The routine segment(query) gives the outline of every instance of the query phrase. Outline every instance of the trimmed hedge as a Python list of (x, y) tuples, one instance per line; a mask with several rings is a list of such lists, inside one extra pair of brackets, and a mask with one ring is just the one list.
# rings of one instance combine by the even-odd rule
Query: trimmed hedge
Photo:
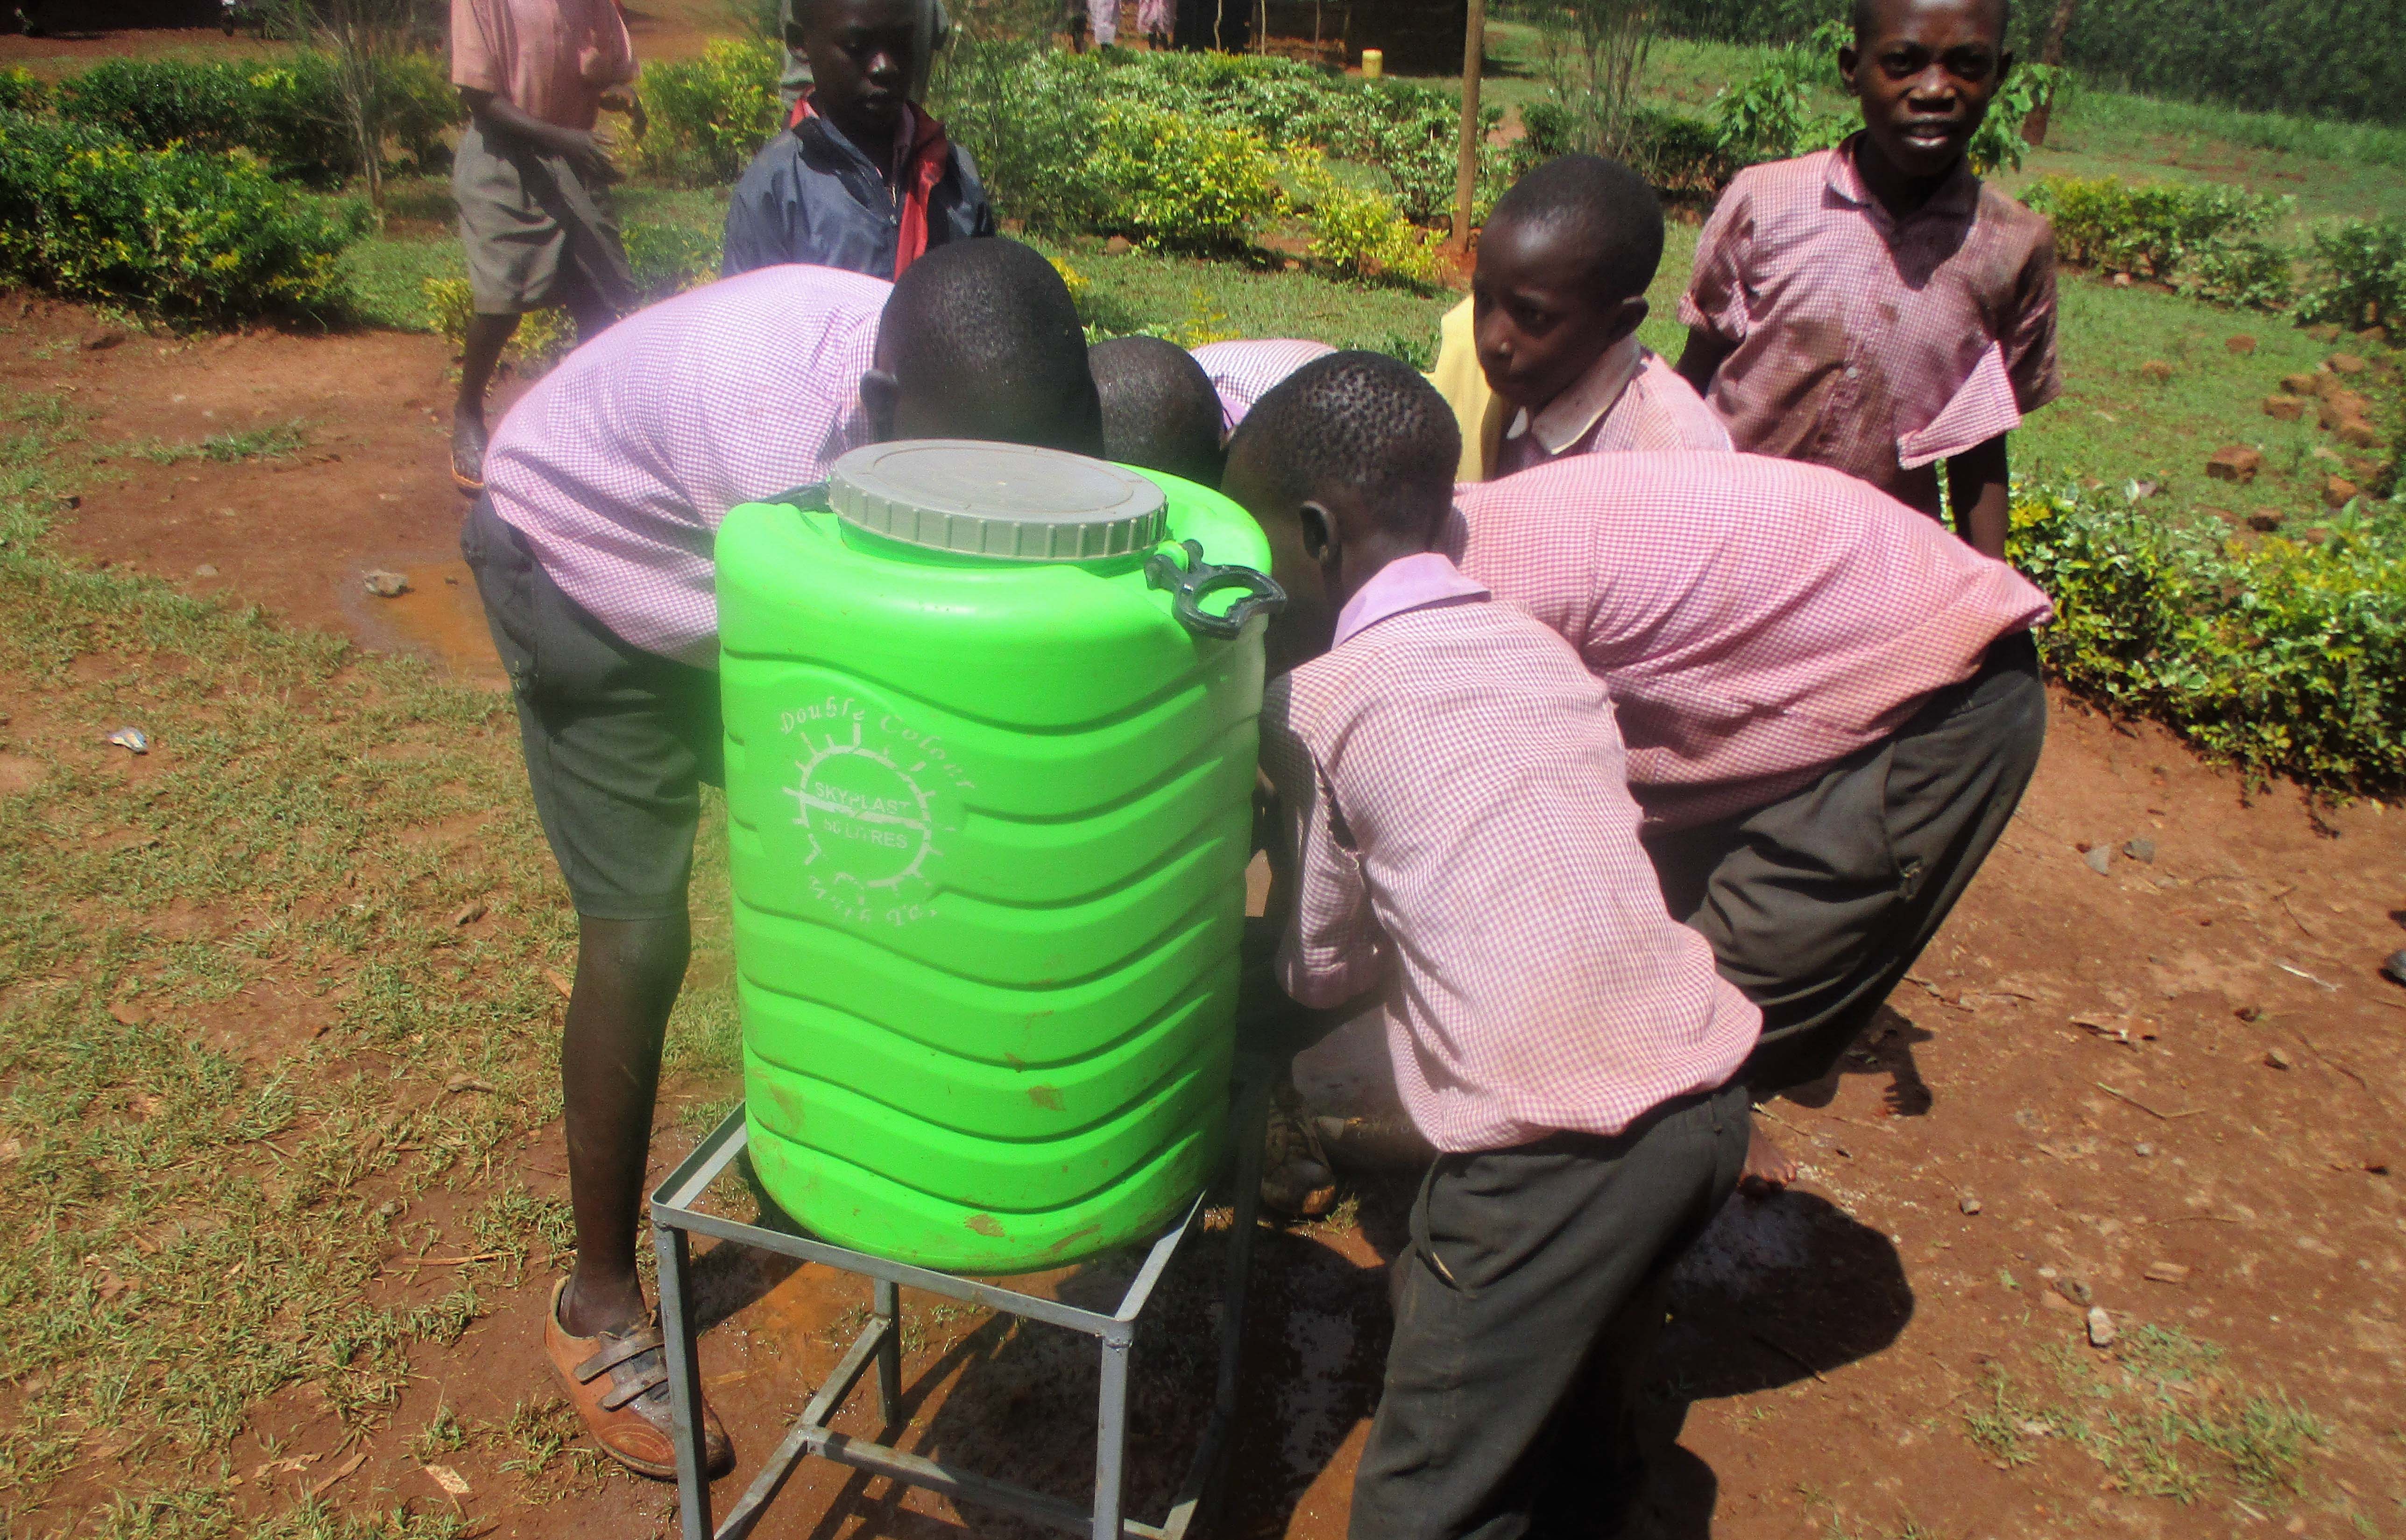
[(2075, 489), (2017, 488), (2008, 558), (2054, 599), (2059, 619), (2042, 636), (2043, 656), (2067, 685), (2122, 712), (2153, 716), (2255, 777), (2287, 775), (2322, 791), (2369, 794), (2406, 787), (2406, 504), (2360, 502), (2325, 520), (2321, 544), (2271, 537), (2255, 544), (2216, 538), (2217, 530), (2175, 530), (2138, 507), (2116, 508)]
[(2275, 310), (2287, 304), (2294, 290), (2290, 252), (2262, 238), (2260, 233), (2289, 206), (2289, 201), (2216, 184), (2130, 183), (2111, 176), (2089, 177), (2051, 175), (2040, 177), (2022, 192), (2021, 201), (2051, 221), (2059, 255), (2066, 263), (2146, 276), (2216, 302)]
[(335, 259), (364, 230), (365, 211), (351, 206), (347, 219), (307, 203), (248, 157), (181, 148), (150, 151), (90, 125), (0, 110), (0, 276), (80, 301), (123, 304), (175, 318), (224, 321), (274, 312), (324, 313), (339, 307), (343, 295)]
[[(270, 64), (173, 60), (109, 60), (59, 84), (54, 108), (62, 119), (112, 131), (141, 148), (163, 149), (176, 143), (204, 150), (252, 152), (276, 175), (325, 188), (361, 172), (360, 156), (345, 121), (333, 61), (324, 53), (304, 49)], [(396, 63), (384, 85), (395, 107), (395, 137), (407, 162), (432, 170), (448, 162), (443, 132), (465, 118), (442, 62), (431, 55), (412, 54)]]

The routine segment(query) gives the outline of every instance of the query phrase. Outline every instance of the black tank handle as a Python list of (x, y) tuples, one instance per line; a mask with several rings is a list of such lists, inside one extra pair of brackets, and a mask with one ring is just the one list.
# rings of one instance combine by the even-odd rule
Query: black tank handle
[[(1253, 616), (1281, 611), (1287, 600), (1282, 588), (1267, 574), (1249, 567), (1206, 563), (1199, 543), (1191, 539), (1179, 542), (1188, 560), (1182, 569), (1169, 551), (1157, 549), (1148, 557), (1144, 570), (1149, 587), (1173, 593), (1173, 615), (1192, 634), (1222, 640), (1237, 638)], [(1200, 601), (1213, 594), (1235, 588), (1246, 589), (1247, 597), (1237, 601), (1224, 615), (1203, 611)]]

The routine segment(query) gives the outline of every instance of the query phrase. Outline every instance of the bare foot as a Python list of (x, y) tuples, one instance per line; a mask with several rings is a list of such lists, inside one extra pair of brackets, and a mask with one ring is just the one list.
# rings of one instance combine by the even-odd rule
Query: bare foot
[(472, 496), (483, 490), (483, 460), (488, 443), (488, 429), (481, 413), (472, 415), (465, 410), (455, 408), (451, 445), (452, 473), (455, 484), (462, 493)]
[(1758, 1116), (1750, 1123), (1749, 1141), (1741, 1177), (1741, 1186), (1751, 1191), (1762, 1192), (1781, 1190), (1797, 1180), (1800, 1171), (1796, 1162), (1767, 1136)]

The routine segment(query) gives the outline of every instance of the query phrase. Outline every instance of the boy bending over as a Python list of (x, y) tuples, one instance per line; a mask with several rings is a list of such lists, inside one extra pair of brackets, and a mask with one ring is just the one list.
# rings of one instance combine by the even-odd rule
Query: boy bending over
[(1834, 149), (1747, 169), (1731, 183), (1703, 232), (1679, 317), (1691, 332), (1678, 370), (1706, 396), (1741, 450), (1837, 467), (1935, 518), (1943, 510), (1936, 465), (1944, 461), (1957, 530), (1982, 553), (2002, 558), (2008, 517), (2007, 431), (2058, 394), (2055, 252), (2047, 221), (1972, 174), (1965, 151), (2013, 62), (2003, 44), (2008, 0), (1855, 0), (1853, 43), (1839, 52), (1841, 75), (1861, 104), (1865, 127)]
[[(1464, 491), (1445, 544), (1470, 576), (1567, 639), (1612, 695), (1629, 750), (1628, 777), (1670, 911), (1709, 940), (1720, 970), (1762, 1010), (1762, 1030), (1741, 1076), (1760, 1098), (1823, 1078), (1931, 940), (1993, 846), (2032, 774), (2045, 737), (2045, 701), (2030, 629), (2051, 614), (2045, 596), (2017, 574), (1866, 484), (1828, 469), (1756, 457), (1656, 454), (1566, 461)], [(1794, 1179), (1794, 1165), (1765, 1137), (1749, 1151), (1748, 1177), (1773, 1186)]]
[(1756, 1038), (1757, 1011), (1716, 973), (1703, 940), (1669, 918), (1640, 843), (1610, 697), (1558, 636), (1465, 577), (1440, 552), (1460, 444), (1448, 405), (1409, 366), (1379, 354), (1340, 353), (1309, 364), (1258, 403), (1232, 442), (1224, 488), (1265, 524), (1290, 605), (1269, 635), (1271, 682), (1262, 710), (1263, 761), (1283, 812), (1277, 850), (1280, 980), (1298, 1002), (1319, 1008), (1374, 995), (1406, 1109), (1440, 1154), (1413, 1208), (1384, 1386), (1353, 1493), (1350, 1533), (1359, 1540), (1603, 1532), (1641, 1490), (1628, 1419), (1635, 1376), (1660, 1321), (1663, 1273), (1735, 1186), (1747, 1142), (1744, 1088), (1726, 1083)]
[(970, 158), (912, 95), (924, 82), (940, 11), (927, 0), (799, 0), (792, 13), (814, 83), (793, 107), (789, 126), (762, 148), (730, 195), (721, 274), (729, 276), (776, 263), (811, 263), (896, 279), (927, 250), (955, 241), (996, 233), (996, 219)]
[(1665, 241), (1660, 202), (1645, 179), (1619, 162), (1579, 153), (1533, 168), (1498, 199), (1479, 242), (1471, 297), (1444, 318), (1440, 356), (1431, 378), (1452, 403), (1465, 444), (1461, 480), (1486, 480), (1577, 454), (1661, 450), (1727, 451), (1729, 432), (1691, 385), (1636, 340)]
[[(702, 782), (723, 785), (712, 544), (729, 507), (824, 479), (830, 461), (855, 445), (899, 437), (970, 437), (1100, 453), (1099, 415), (1078, 317), (1056, 271), (1030, 247), (997, 239), (932, 253), (897, 284), (820, 268), (784, 266), (708, 286), (641, 312), (570, 356), (516, 406), (492, 439), (488, 494), (474, 504), (461, 539), (516, 697), (533, 802), (580, 918), (578, 956), (561, 1052), (569, 1182), (577, 1237), (575, 1268), (555, 1292), (545, 1324), (546, 1352), (561, 1390), (608, 1455), (647, 1476), (675, 1474), (661, 1340), (637, 1279), (635, 1245), (663, 1033), (689, 959), (687, 887)], [(732, 1462), (726, 1436), (710, 1418), (713, 1469)]]

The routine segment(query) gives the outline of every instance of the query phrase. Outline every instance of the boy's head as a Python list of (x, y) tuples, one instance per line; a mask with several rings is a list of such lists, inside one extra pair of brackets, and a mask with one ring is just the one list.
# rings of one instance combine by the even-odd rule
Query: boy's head
[(1129, 337), (1099, 343), (1089, 350), (1089, 362), (1100, 401), (1106, 457), (1112, 460), (1181, 476), (1210, 487), (1218, 486), (1222, 468), (1222, 405), (1209, 375), (1190, 353), (1163, 338)]
[(806, 54), (813, 69), (813, 108), (875, 157), (894, 136), (913, 84), (924, 77), (928, 40), (921, 33), (923, 0), (795, 0), (786, 42)]
[(1328, 650), (1343, 604), (1389, 561), (1434, 548), (1450, 510), (1461, 439), (1451, 406), (1415, 369), (1387, 355), (1352, 350), (1322, 357), (1295, 372), (1255, 403), (1230, 441), (1222, 489), (1261, 522), (1273, 551), (1273, 575), (1289, 596), (1289, 604), (1273, 621), (1266, 642), (1273, 675)]
[(1473, 280), (1475, 341), (1479, 364), (1491, 389), (1511, 404), (1535, 413), (1579, 380), (1607, 349), (1632, 333), (1649, 313), (1645, 293), (1661, 261), (1664, 236), (1660, 200), (1643, 177), (1617, 161), (1578, 153), (1542, 163), (1515, 183), (1496, 203), (1480, 237)]
[(1100, 411), (1080, 319), (1059, 273), (1034, 249), (1005, 238), (984, 238), (940, 245), (913, 263), (894, 285), (881, 317), (873, 367), (861, 380), (860, 392), (877, 439), (950, 437), (1026, 444), (1098, 457), (1105, 451)]
[(1865, 141), (1895, 171), (1913, 182), (1934, 182), (1956, 170), (2012, 64), (2004, 41), (2009, 19), (2009, 0), (1854, 0), (1852, 42), (1839, 50), (1840, 73), (1862, 107)]

